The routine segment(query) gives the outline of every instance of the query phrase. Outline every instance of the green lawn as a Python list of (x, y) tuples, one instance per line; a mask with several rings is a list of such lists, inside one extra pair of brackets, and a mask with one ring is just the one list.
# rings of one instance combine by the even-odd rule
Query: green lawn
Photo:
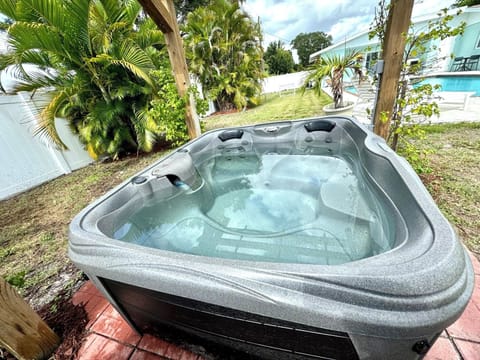
[(234, 126), (238, 126), (272, 121), (296, 119), (324, 115), (322, 108), (325, 105), (332, 102), (331, 98), (324, 94), (321, 98), (316, 97), (312, 91), (306, 91), (303, 96), (299, 90), (294, 93), (290, 92), (279, 94), (270, 94), (262, 96), (262, 104), (244, 112), (238, 112), (230, 114), (216, 115), (205, 118), (204, 121), (206, 130)]
[[(69, 261), (67, 255), (68, 223), (85, 206), (114, 186), (162, 156), (162, 151), (138, 157), (130, 157), (116, 162), (97, 163), (56, 179), (8, 200), (0, 201), (0, 275), (16, 285), (17, 289), (37, 307), (49, 299), (55, 292), (78, 282), (80, 274)], [(480, 254), (480, 124), (458, 124), (454, 125), (438, 125), (429, 127), (427, 137), (420, 145), (434, 150), (429, 157), (432, 173), (421, 176), (442, 211), (457, 229), (461, 239), (475, 254)], [(270, 95), (265, 98), (263, 104), (254, 109), (239, 113), (209, 117), (204, 120), (208, 129), (277, 120), (322, 115), (321, 107), (330, 101), (327, 97), (318, 100), (308, 91), (303, 97), (299, 94)]]
[(427, 138), (419, 146), (430, 149), (434, 152), (428, 156), (432, 173), (422, 174), (421, 178), (426, 185), (440, 209), (456, 229), (459, 236), (466, 246), (476, 254), (480, 256), (480, 123), (465, 123), (461, 124), (427, 125)]

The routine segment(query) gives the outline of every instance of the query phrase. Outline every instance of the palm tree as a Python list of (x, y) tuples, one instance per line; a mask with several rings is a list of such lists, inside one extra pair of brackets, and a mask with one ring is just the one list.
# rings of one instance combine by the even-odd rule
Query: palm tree
[(48, 99), (40, 110), (37, 133), (46, 137), (62, 148), (66, 148), (55, 129), (55, 116), (61, 116), (66, 118), (74, 132), (78, 133), (92, 157), (96, 158), (102, 154), (109, 154), (115, 158), (125, 151), (151, 151), (158, 127), (144, 116), (150, 101), (155, 95), (155, 85), (150, 76), (150, 71), (158, 67), (165, 55), (160, 50), (163, 46), (163, 36), (151, 21), (142, 16), (141, 7), (135, 0), (84, 0), (80, 1), (64, 0), (0, 0), (0, 12), (14, 22), (8, 27), (10, 53), (0, 55), (0, 70), (10, 71), (18, 80), (11, 92), (29, 91), (34, 92), (39, 91), (48, 95)]
[(316, 95), (320, 96), (322, 93), (322, 82), (325, 78), (331, 85), (335, 109), (344, 107), (343, 96), (343, 79), (345, 72), (349, 69), (354, 71), (358, 71), (361, 54), (358, 51), (352, 50), (343, 55), (336, 54), (327, 56), (322, 56), (313, 67), (313, 70), (306, 79), (304, 85), (304, 90), (308, 85), (313, 84), (313, 89)]
[(238, 2), (225, 0), (215, 0), (207, 7), (198, 8), (188, 15), (186, 24), (183, 29), (186, 34), (184, 38), (186, 53), (190, 71), (197, 77), (205, 93), (214, 100), (219, 110), (228, 110), (234, 108), (240, 109), (244, 108), (257, 97), (261, 90), (261, 80), (265, 75), (263, 68), (263, 50), (260, 43), (262, 34), (259, 23), (254, 23), (246, 13), (240, 9)]

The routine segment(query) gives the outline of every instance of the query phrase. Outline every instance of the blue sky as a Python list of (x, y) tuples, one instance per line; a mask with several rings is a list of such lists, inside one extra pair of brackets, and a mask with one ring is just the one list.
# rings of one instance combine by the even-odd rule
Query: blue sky
[[(260, 18), (264, 35), (264, 48), (272, 41), (280, 40), (288, 45), (297, 34), (318, 31), (323, 31), (332, 35), (334, 42), (343, 40), (356, 34), (361, 31), (366, 30), (374, 17), (374, 13), (378, 0), (257, 0), (248, 0), (241, 6), (255, 19)], [(430, 13), (449, 6), (455, 1), (453, 0), (415, 0), (414, 16), (426, 13)], [(5, 39), (0, 38), (0, 52), (4, 45)]]
[[(264, 34), (265, 47), (272, 41), (280, 40), (287, 44), (298, 34), (302, 32), (306, 33), (317, 31), (323, 31), (332, 35), (334, 42), (343, 40), (354, 35), (363, 30), (367, 30), (374, 16), (374, 12), (379, 0), (260, 0), (248, 0), (241, 6), (256, 20), (259, 16)], [(415, 0), (414, 16), (433, 12), (451, 5), (454, 0)]]

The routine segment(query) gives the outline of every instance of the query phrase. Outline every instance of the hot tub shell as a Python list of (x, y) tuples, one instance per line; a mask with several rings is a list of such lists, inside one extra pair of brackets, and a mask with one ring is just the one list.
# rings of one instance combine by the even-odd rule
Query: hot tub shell
[[(419, 359), (425, 354), (442, 331), (459, 317), (469, 301), (473, 288), (473, 272), (469, 258), (450, 225), (441, 213), (415, 173), (405, 160), (394, 153), (382, 139), (372, 133), (354, 119), (346, 117), (329, 117), (258, 125), (212, 131), (187, 144), (121, 184), (90, 205), (75, 217), (70, 226), (69, 256), (78, 267), (82, 269), (133, 328), (140, 332), (166, 324), (267, 358), (388, 359)], [(105, 224), (98, 221), (119, 210), (133, 198), (148, 198), (153, 193), (173, 191), (171, 175), (193, 185), (198, 177), (185, 154), (200, 154), (208, 149), (262, 148), (288, 143), (294, 132), (293, 147), (300, 148), (315, 145), (331, 153), (342, 152), (342, 146), (353, 147), (364, 174), (378, 191), (388, 199), (394, 213), (395, 245), (392, 250), (367, 258), (338, 265), (317, 265), (236, 260), (201, 256), (150, 248), (117, 240), (105, 235)]]

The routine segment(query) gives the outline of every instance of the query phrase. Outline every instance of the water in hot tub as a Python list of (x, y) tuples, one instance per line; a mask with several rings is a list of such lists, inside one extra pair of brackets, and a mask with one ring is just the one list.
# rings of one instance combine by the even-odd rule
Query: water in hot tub
[(334, 156), (266, 154), (262, 156), (219, 156), (205, 162), (197, 169), (202, 180), (195, 189), (183, 184), (175, 189), (175, 195), (167, 199), (159, 200), (160, 195), (146, 201), (141, 210), (116, 225), (115, 238), (159, 249), (211, 257), (258, 261), (321, 264), (338, 264), (365, 258), (391, 249), (393, 241), (388, 220), (381, 210), (379, 202), (346, 160)]

